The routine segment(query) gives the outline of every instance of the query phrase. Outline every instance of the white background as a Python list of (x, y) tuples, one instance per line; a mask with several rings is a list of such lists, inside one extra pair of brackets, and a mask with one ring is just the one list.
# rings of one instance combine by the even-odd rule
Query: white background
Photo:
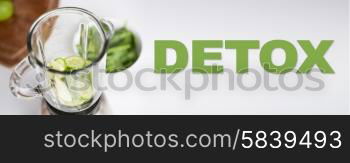
[[(349, 59), (348, 55), (349, 19), (348, 12), (349, 6), (347, 0), (246, 0), (139, 0), (62, 0), (60, 6), (75, 6), (85, 8), (93, 12), (100, 17), (109, 17), (121, 22), (127, 22), (128, 26), (138, 33), (141, 37), (143, 48), (142, 54), (136, 64), (129, 69), (134, 74), (142, 68), (154, 68), (154, 40), (178, 40), (186, 44), (189, 52), (191, 52), (191, 40), (260, 40), (261, 46), (269, 40), (278, 39), (288, 40), (296, 46), (299, 56), (297, 67), (301, 65), (306, 56), (296, 41), (301, 40), (311, 40), (314, 45), (318, 44), (320, 40), (336, 40), (326, 55), (327, 60), (336, 72), (332, 75), (326, 75), (318, 74), (317, 77), (323, 79), (325, 87), (322, 91), (312, 92), (302, 89), (293, 92), (282, 90), (271, 92), (263, 88), (251, 92), (236, 88), (232, 91), (227, 90), (228, 81), (226, 76), (219, 79), (219, 90), (215, 91), (209, 89), (199, 92), (193, 92), (190, 100), (185, 100), (183, 91), (178, 91), (171, 89), (162, 92), (159, 88), (155, 91), (147, 92), (139, 90), (134, 84), (128, 91), (116, 91), (110, 90), (106, 91), (107, 99), (113, 114), (349, 114), (349, 73), (348, 69)], [(40, 99), (32, 100), (22, 100), (12, 97), (8, 88), (8, 79), (11, 70), (0, 67), (0, 76), (4, 79), (0, 79), (0, 95), (3, 105), (0, 110), (0, 114), (40, 114)], [(214, 49), (223, 53), (222, 61), (215, 62), (233, 70), (235, 66), (235, 51), (231, 50)], [(259, 62), (259, 50), (253, 50), (249, 55), (249, 66), (262, 72)], [(145, 85), (153, 85), (159, 87), (159, 74), (147, 73), (142, 78)], [(184, 87), (184, 73), (180, 73), (175, 79), (183, 89)], [(276, 52), (274, 62), (283, 64), (283, 53)], [(288, 82), (293, 83), (296, 79), (292, 72), (288, 78)], [(194, 75), (191, 81), (195, 84), (202, 80)], [(115, 78), (123, 82), (123, 74), (116, 74)], [(304, 82), (302, 88), (306, 86), (312, 86), (313, 82)], [(272, 76), (272, 85), (276, 84), (277, 76)], [(247, 77), (247, 85), (251, 84), (251, 78)], [(187, 68), (191, 68), (190, 62)]]

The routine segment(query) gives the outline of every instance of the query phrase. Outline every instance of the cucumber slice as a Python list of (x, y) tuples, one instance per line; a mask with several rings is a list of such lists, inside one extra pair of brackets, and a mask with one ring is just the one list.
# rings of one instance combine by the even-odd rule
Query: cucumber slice
[(83, 103), (84, 103), (92, 99), (93, 95), (93, 91), (92, 87), (88, 87), (85, 91), (81, 92), (80, 99)]
[[(86, 73), (80, 73), (65, 75), (61, 74), (57, 74), (49, 72), (50, 81), (54, 87), (56, 95), (56, 97), (60, 103), (66, 106), (72, 107), (76, 107), (83, 104), (88, 102), (92, 99), (94, 94), (94, 90), (92, 86), (92, 72)], [(49, 65), (52, 68), (61, 71), (68, 71), (75, 70), (83, 68), (89, 64), (91, 64), (91, 61), (86, 60), (81, 57), (77, 56), (73, 56), (66, 58), (58, 58), (50, 62)]]
[(65, 59), (65, 61), (66, 65), (69, 70), (75, 70), (83, 68), (86, 64), (85, 61), (86, 60), (79, 56), (71, 56), (73, 57), (69, 57)]
[(56, 70), (61, 71), (65, 71), (66, 69), (66, 64), (64, 58), (58, 58), (48, 64), (49, 67)]
[(92, 99), (94, 93), (93, 92), (92, 84), (90, 79), (91, 75), (91, 73), (87, 73), (89, 74), (78, 74), (67, 76), (66, 75), (65, 81), (67, 85), (69, 91), (70, 91), (73, 98), (73, 100), (76, 105), (80, 105), (85, 103)]
[(92, 61), (88, 60), (85, 61), (85, 66), (90, 66), (88, 65), (92, 64)]
[(86, 82), (89, 82), (84, 80), (87, 80), (82, 77), (76, 77), (70, 76), (66, 76), (65, 79), (67, 85), (69, 90), (76, 91), (80, 91), (86, 88), (87, 88), (88, 85), (86, 84), (91, 84)]
[(57, 96), (60, 102), (63, 104), (71, 103), (73, 99), (70, 92), (67, 87), (66, 83), (64, 81), (63, 82), (61, 78), (56, 78), (55, 76), (54, 82), (55, 80), (55, 84)]
[(91, 87), (89, 87), (83, 91), (75, 90), (70, 89), (66, 82), (65, 81), (60, 79), (61, 78), (55, 78), (56, 93), (57, 97), (61, 104), (66, 105), (64, 106), (75, 107), (81, 105), (89, 101), (92, 97), (93, 96)]

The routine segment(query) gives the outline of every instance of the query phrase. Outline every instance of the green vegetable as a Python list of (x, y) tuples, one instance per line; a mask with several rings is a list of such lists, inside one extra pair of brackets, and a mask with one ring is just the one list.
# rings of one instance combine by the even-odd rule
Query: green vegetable
[[(137, 52), (135, 38), (134, 34), (125, 27), (124, 27), (115, 31), (111, 37), (109, 43), (107, 51), (106, 72), (109, 73), (113, 73), (122, 71), (128, 68), (135, 63), (138, 58), (138, 54)], [(96, 39), (98, 38), (97, 34), (98, 34), (95, 28), (90, 27), (88, 33), (87, 54), (86, 58), (91, 61), (95, 60), (97, 58), (98, 52), (100, 48), (98, 43)], [(77, 47), (79, 53), (82, 57), (84, 55), (83, 44), (81, 40)]]
[(85, 67), (91, 64), (91, 61), (85, 59), (79, 56), (72, 56), (65, 58), (63, 57), (57, 58), (54, 60), (48, 63), (48, 66), (53, 69), (60, 71), (68, 71), (77, 70)]
[[(63, 74), (57, 74), (49, 72), (48, 76), (49, 76), (53, 89), (58, 100), (62, 104), (71, 107), (75, 107), (81, 105), (90, 101), (93, 97), (95, 92), (92, 86), (92, 72), (61, 75)], [(47, 64), (49, 67), (60, 71), (70, 71), (80, 69), (92, 63), (79, 56), (72, 56), (65, 58), (62, 57), (57, 58)]]
[(70, 104), (73, 99), (73, 98), (66, 84), (61, 78), (56, 78), (55, 76), (54, 80), (57, 96), (61, 102), (61, 103), (66, 104), (64, 103), (68, 103)]
[(82, 57), (78, 56), (72, 56), (65, 59), (66, 66), (68, 70), (75, 70), (79, 69), (84, 68), (84, 67), (86, 64), (85, 60)]
[(8, 20), (13, 14), (14, 10), (14, 6), (12, 2), (13, 1), (0, 1), (0, 22), (3, 21)]
[(134, 34), (125, 27), (115, 31), (115, 32), (111, 38), (110, 41), (109, 48), (107, 52), (107, 60), (106, 71), (109, 73), (119, 72), (124, 70), (128, 68), (135, 63), (138, 58), (138, 55), (136, 47), (136, 43)]
[(48, 64), (49, 67), (59, 71), (64, 71), (66, 70), (66, 66), (64, 58), (58, 58)]

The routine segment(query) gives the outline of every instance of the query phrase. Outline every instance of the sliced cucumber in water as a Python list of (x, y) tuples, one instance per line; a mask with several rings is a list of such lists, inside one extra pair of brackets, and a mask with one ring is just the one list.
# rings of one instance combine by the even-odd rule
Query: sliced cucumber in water
[(72, 107), (81, 105), (87, 102), (92, 99), (93, 95), (93, 90), (91, 84), (87, 78), (89, 77), (86, 74), (86, 78), (82, 79), (79, 78), (77, 79), (70, 77), (65, 77), (63, 81), (61, 78), (56, 77), (54, 81), (55, 83), (55, 87), (59, 101), (63, 104), (67, 106), (71, 106)]
[(49, 67), (56, 70), (61, 71), (65, 71), (67, 66), (66, 67), (65, 59), (63, 58), (58, 58), (48, 64)]
[(73, 101), (73, 97), (72, 97), (70, 92), (66, 84), (62, 79), (58, 78), (55, 77), (54, 81), (57, 95), (58, 99), (61, 103), (62, 104), (67, 104), (72, 102)]
[[(79, 72), (72, 74), (68, 74), (66, 75), (54, 73), (49, 72), (49, 77), (53, 87), (55, 94), (56, 92), (56, 97), (60, 103), (60, 104), (65, 105), (71, 107), (75, 107), (86, 103), (92, 99), (94, 94), (94, 90), (92, 86), (92, 72), (83, 73), (85, 72)], [(70, 71), (80, 69), (92, 63), (86, 60), (79, 56), (71, 56), (73, 57), (62, 58), (58, 58), (54, 60), (49, 63), (49, 67), (61, 71)]]
[(90, 66), (88, 65), (92, 64), (92, 61), (88, 60), (85, 60), (85, 66)]
[(92, 99), (93, 94), (93, 90), (91, 86), (89, 86), (86, 90), (82, 91), (79, 98), (80, 98), (80, 100), (84, 103)]
[(80, 69), (85, 67), (86, 63), (85, 59), (81, 58), (83, 57), (77, 56), (71, 56), (73, 57), (69, 57), (65, 59), (65, 61), (66, 65), (69, 70), (75, 70)]

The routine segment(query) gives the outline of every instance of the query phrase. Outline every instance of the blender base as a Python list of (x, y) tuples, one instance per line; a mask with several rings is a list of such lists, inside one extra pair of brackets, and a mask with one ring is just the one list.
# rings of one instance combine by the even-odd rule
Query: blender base
[(79, 112), (66, 112), (59, 110), (52, 106), (45, 100), (42, 101), (42, 109), (41, 114), (44, 115), (94, 115), (109, 114), (107, 110), (106, 100), (105, 99), (104, 94), (102, 94), (100, 98), (90, 107), (89, 108)]

